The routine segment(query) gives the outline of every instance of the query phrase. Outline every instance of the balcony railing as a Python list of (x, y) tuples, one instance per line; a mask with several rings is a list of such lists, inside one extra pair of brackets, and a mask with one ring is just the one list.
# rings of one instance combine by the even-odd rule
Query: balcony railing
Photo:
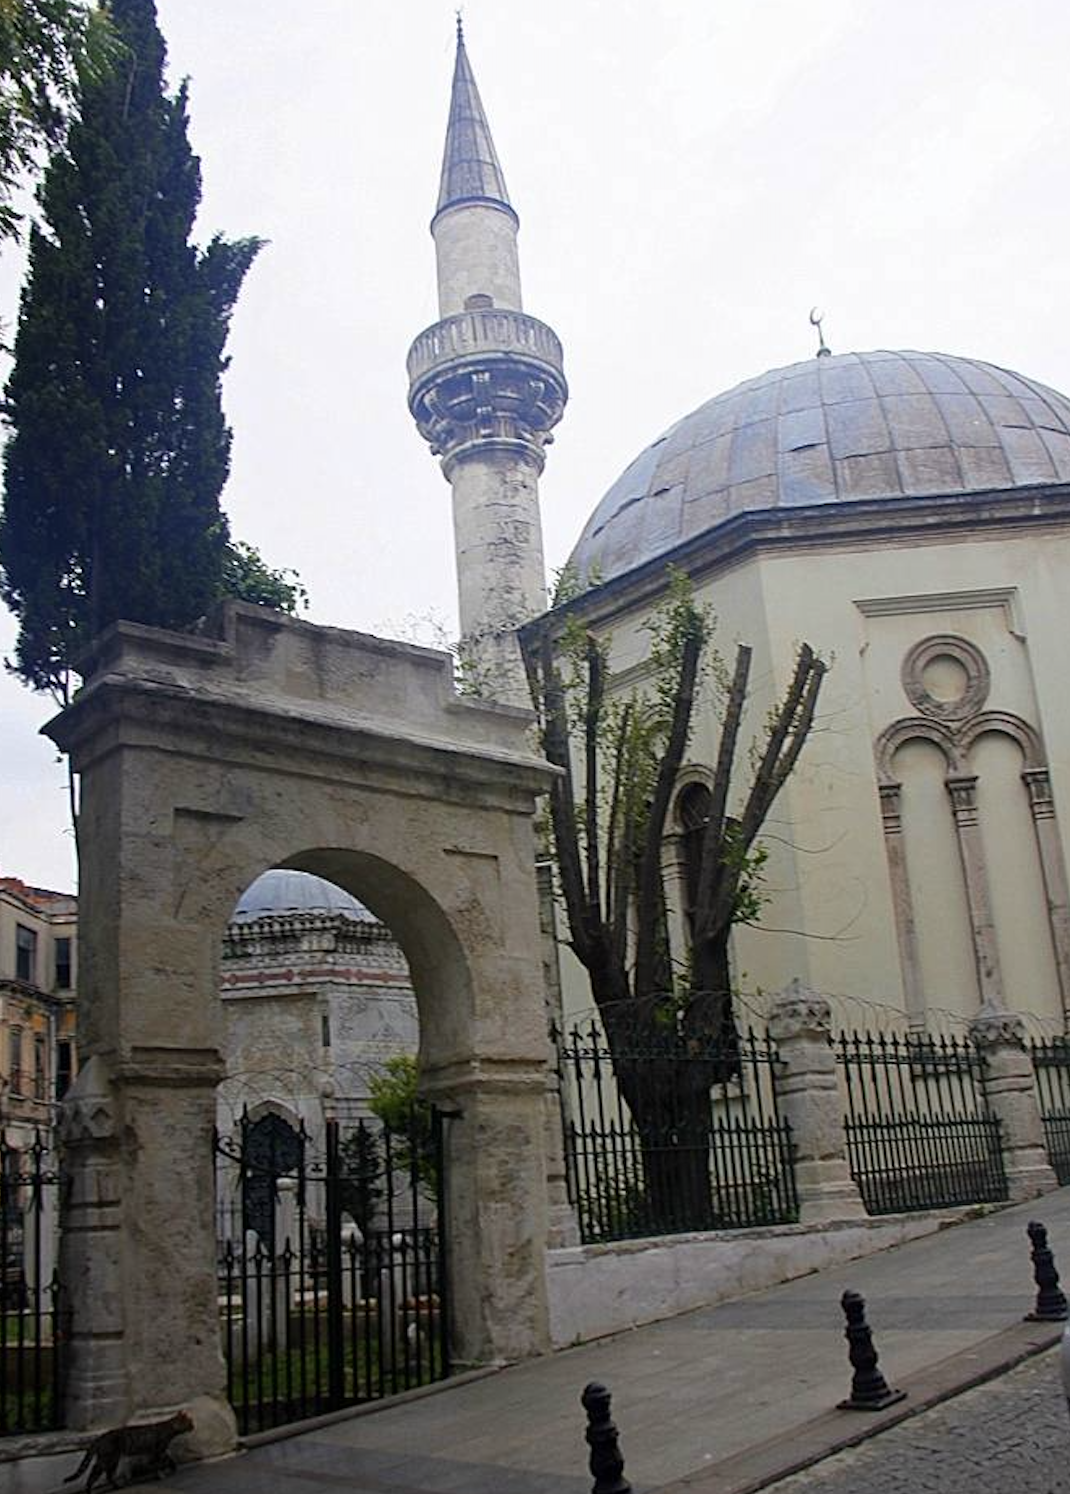
[(443, 320), (421, 333), (411, 346), (407, 360), (410, 383), (414, 384), (439, 365), (468, 356), (477, 356), (482, 353), (511, 353), (547, 364), (560, 374), (563, 367), (562, 344), (549, 326), (519, 311), (502, 308), (480, 308), (466, 311)]

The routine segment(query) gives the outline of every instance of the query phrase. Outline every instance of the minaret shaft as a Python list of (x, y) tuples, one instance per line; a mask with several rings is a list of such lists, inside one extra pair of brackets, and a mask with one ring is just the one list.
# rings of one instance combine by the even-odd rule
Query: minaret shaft
[(470, 202), (437, 214), (432, 229), (436, 249), (439, 313), (444, 319), (464, 310), (472, 295), (489, 295), (494, 305), (522, 311), (516, 218), (492, 203)]
[(505, 448), (484, 450), (455, 462), (450, 469), (462, 638), (466, 641), (473, 686), (512, 704), (531, 703), (514, 630), (546, 609), (546, 591), (538, 490), (539, 466), (524, 454)]
[(515, 629), (546, 608), (545, 581), (538, 488), (547, 445), (568, 401), (560, 343), (551, 329), (523, 312), (517, 246), (518, 219), (511, 205), (459, 27), (457, 52), (438, 207), (432, 224), (438, 272), (440, 321), (416, 338), (408, 357), (410, 410), (452, 487), (462, 655), (474, 689), (491, 698), (519, 706), (531, 705)]

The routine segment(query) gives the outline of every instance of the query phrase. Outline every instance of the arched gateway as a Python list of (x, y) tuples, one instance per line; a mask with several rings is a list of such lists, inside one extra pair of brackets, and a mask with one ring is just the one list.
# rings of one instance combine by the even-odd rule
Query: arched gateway
[(448, 1201), (455, 1356), (468, 1363), (520, 1357), (546, 1347), (545, 1027), (531, 817), (549, 770), (529, 749), (526, 712), (456, 697), (446, 655), (299, 621), (248, 605), (227, 603), (210, 635), (186, 636), (120, 623), (102, 638), (86, 688), (47, 729), (81, 773), (80, 1046), (86, 1062), (67, 1100), (64, 1132), (70, 1175), (62, 1248), (71, 1312), (67, 1424), (100, 1425), (181, 1403), (193, 1407), (202, 1454), (232, 1445), (235, 1425), (224, 1393), (216, 1295), (211, 1137), (222, 1062), (218, 969), (222, 932), (238, 895), (264, 868), (281, 864), (316, 872), (358, 895), (393, 930), (409, 961), (419, 1006), (423, 1079), (429, 1096), (459, 1114), (449, 1129)]

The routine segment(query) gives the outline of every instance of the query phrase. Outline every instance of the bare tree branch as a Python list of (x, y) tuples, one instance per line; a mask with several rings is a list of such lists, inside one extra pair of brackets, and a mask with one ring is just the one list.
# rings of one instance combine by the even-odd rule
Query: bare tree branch
[(591, 927), (602, 922), (602, 909), (598, 806), (599, 737), (605, 688), (605, 661), (597, 640), (588, 633), (586, 651), (587, 681), (587, 697), (585, 715), (585, 761), (586, 779), (585, 822), (588, 916)]
[(689, 737), (699, 665), (704, 639), (702, 626), (697, 619), (684, 637), (671, 726), (667, 743), (659, 765), (641, 856), (637, 891), (635, 989), (640, 993), (654, 988), (657, 961), (656, 950), (663, 894), (661, 857), (665, 822)]
[(576, 819), (565, 693), (554, 658), (553, 640), (547, 631), (541, 639), (541, 689), (543, 709), (542, 745), (549, 762), (562, 770), (551, 785), (550, 796), (551, 818), (558, 858), (559, 873), (573, 945), (579, 958), (586, 963), (590, 953), (590, 944), (586, 920), (586, 892), (576, 835)]
[(714, 887), (720, 871), (723, 858), (727, 803), (752, 659), (752, 650), (742, 643), (737, 649), (735, 668), (726, 706), (711, 797), (709, 817), (704, 831), (700, 857), (700, 869), (695, 901), (695, 925), (699, 939), (708, 934), (704, 912), (711, 905)]

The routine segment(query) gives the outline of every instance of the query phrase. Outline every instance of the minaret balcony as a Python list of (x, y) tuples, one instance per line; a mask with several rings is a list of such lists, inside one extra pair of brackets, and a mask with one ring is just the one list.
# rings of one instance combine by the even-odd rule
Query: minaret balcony
[(408, 353), (407, 364), (410, 385), (414, 386), (426, 376), (446, 364), (468, 357), (480, 358), (489, 353), (519, 356), (547, 364), (559, 377), (563, 377), (563, 353), (560, 341), (551, 328), (544, 323), (519, 311), (503, 308), (485, 307), (467, 310), (437, 323), (424, 331), (416, 338)]
[(568, 395), (560, 341), (550, 327), (520, 311), (480, 306), (445, 319), (419, 334), (406, 359), (410, 382), (409, 407), (422, 436), (445, 463), (490, 444), (523, 449), (542, 469), (543, 447), (553, 439), (550, 432), (562, 417)]

